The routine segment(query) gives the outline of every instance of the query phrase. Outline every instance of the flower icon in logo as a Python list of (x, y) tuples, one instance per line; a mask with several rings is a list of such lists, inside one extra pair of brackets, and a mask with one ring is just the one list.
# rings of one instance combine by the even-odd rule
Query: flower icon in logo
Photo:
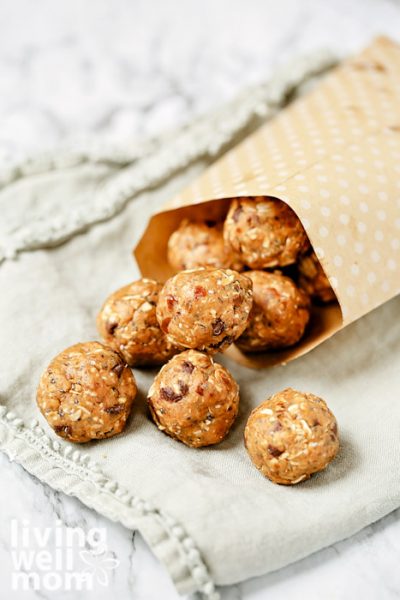
[(88, 566), (83, 569), (83, 573), (87, 573), (92, 574), (93, 578), (95, 578), (99, 584), (106, 587), (109, 583), (110, 577), (109, 572), (114, 570), (119, 566), (120, 562), (118, 559), (113, 557), (111, 552), (102, 549), (101, 552), (97, 552), (85, 550), (81, 550), (79, 554), (83, 562), (88, 565)]

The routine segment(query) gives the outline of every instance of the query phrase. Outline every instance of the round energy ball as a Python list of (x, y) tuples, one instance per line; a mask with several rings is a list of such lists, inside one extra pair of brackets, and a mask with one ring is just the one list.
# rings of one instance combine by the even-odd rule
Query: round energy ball
[(308, 237), (300, 221), (292, 209), (282, 201), (266, 197), (257, 197), (253, 198), (242, 198), (233, 200), (229, 209), (224, 226), (224, 238), (226, 242), (247, 266), (253, 269), (259, 269), (290, 265), (296, 261), (300, 255), (308, 249), (309, 245)]
[(162, 284), (150, 279), (141, 279), (121, 288), (108, 297), (97, 317), (97, 328), (106, 343), (121, 354), (129, 366), (147, 366), (163, 364), (178, 351), (165, 336), (159, 327), (156, 315), (156, 306)]
[(224, 241), (222, 231), (222, 224), (217, 224), (214, 222), (191, 222), (185, 219), (181, 223), (179, 227), (170, 237), (168, 243), (168, 261), (175, 271), (184, 270), (201, 267), (232, 268), (235, 270), (242, 270), (243, 265), (238, 259), (232, 249), (227, 246)]
[(297, 287), (293, 280), (277, 272), (271, 273), (263, 271), (249, 271), (245, 274), (253, 281), (253, 306), (250, 313), (249, 321), (243, 334), (236, 342), (237, 346), (245, 352), (257, 352), (281, 349), (293, 345), (299, 341), (303, 335), (310, 317), (310, 300), (307, 294), (301, 289)]
[(339, 449), (339, 439), (336, 419), (322, 399), (310, 393), (304, 393), (289, 388), (277, 393), (264, 402), (251, 413), (245, 429), (245, 445), (252, 461), (262, 474), (275, 483), (288, 485), (295, 484), (307, 479), (314, 473), (322, 470), (334, 459)]
[(252, 304), (252, 283), (249, 278), (232, 270), (203, 268), (193, 270), (181, 271), (166, 282), (160, 293), (157, 308), (157, 318), (162, 330), (167, 336), (170, 342), (180, 347), (196, 349), (214, 353), (224, 350), (228, 346), (244, 331)]
[(159, 429), (170, 436), (179, 440), (189, 446), (196, 448), (219, 443), (225, 438), (233, 423), (238, 413), (239, 395), (238, 385), (230, 374), (223, 366), (214, 362), (210, 356), (194, 350), (188, 350), (174, 357), (161, 369), (149, 391), (148, 398), (149, 407), (154, 421)]
[(298, 280), (300, 287), (306, 291), (310, 296), (321, 302), (326, 303), (330, 302), (336, 299), (335, 294), (323, 269), (317, 257), (313, 251), (310, 254), (300, 257), (298, 264), (299, 279)]
[(37, 403), (40, 410), (50, 425), (58, 435), (72, 442), (85, 442), (114, 436), (123, 430), (137, 392), (135, 379), (131, 371), (117, 352), (97, 342), (88, 342), (74, 345), (66, 349), (53, 359), (41, 377), (37, 393)]

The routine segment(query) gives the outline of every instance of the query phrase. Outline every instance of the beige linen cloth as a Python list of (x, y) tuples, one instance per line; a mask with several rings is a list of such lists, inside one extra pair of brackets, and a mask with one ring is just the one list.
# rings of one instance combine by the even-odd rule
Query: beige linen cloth
[[(240, 416), (228, 438), (215, 448), (192, 450), (160, 433), (147, 417), (145, 398), (155, 372), (135, 369), (140, 392), (125, 432), (117, 438), (76, 447), (54, 436), (36, 408), (35, 393), (40, 374), (54, 355), (75, 342), (96, 339), (95, 315), (107, 294), (139, 276), (130, 252), (151, 214), (226, 148), (273, 113), (311, 77), (329, 67), (330, 60), (320, 55), (296, 63), (273, 81), (245, 93), (230, 106), (162, 139), (119, 150), (91, 144), (40, 157), (1, 172), (0, 211), (0, 325), (1, 336), (0, 409), (0, 447), (14, 460), (54, 488), (77, 497), (102, 514), (140, 532), (169, 571), (180, 593), (200, 591), (209, 598), (217, 598), (216, 585), (228, 584), (271, 571), (352, 534), (400, 505), (400, 298), (396, 298), (350, 326), (307, 355), (283, 367), (252, 371), (221, 357), (241, 386)], [(250, 462), (243, 445), (243, 429), (250, 410), (274, 392), (289, 385), (324, 397), (338, 418), (341, 436), (341, 453), (326, 471), (293, 488), (277, 486), (263, 478)]]

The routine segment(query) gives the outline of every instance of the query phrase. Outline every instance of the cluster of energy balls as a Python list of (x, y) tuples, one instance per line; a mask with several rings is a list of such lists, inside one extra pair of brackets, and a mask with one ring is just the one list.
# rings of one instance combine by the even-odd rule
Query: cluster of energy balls
[[(303, 335), (310, 317), (311, 298), (325, 303), (334, 299), (334, 294), (297, 216), (284, 202), (266, 197), (233, 199), (223, 223), (183, 221), (168, 241), (168, 259), (176, 274), (163, 284), (149, 279), (138, 280), (116, 291), (106, 300), (97, 317), (97, 328), (104, 341), (77, 344), (61, 352), (50, 364), (40, 380), (37, 396), (38, 406), (50, 425), (58, 435), (72, 442), (86, 442), (114, 436), (124, 429), (137, 393), (135, 378), (131, 368), (162, 366), (149, 390), (147, 400), (151, 417), (159, 430), (193, 448), (217, 444), (226, 437), (238, 414), (240, 388), (228, 370), (213, 360), (213, 355), (224, 350), (234, 342), (244, 352), (274, 351), (296, 344)], [(339, 444), (336, 419), (321, 398), (288, 388), (267, 399), (250, 414), (245, 430), (245, 446), (255, 466), (274, 483), (294, 484), (325, 468), (338, 452)], [(289, 267), (291, 276), (284, 270)]]

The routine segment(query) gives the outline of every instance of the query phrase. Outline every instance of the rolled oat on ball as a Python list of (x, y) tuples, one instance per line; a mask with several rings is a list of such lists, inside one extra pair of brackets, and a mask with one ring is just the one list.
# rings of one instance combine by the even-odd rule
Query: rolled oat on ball
[(248, 277), (233, 270), (225, 269), (202, 268), (180, 272), (167, 281), (160, 293), (156, 311), (159, 324), (171, 343), (184, 348), (190, 348), (204, 351), (212, 354), (223, 350), (231, 344), (245, 329), (252, 304), (252, 282)]
[(278, 484), (291, 485), (308, 479), (312, 474), (325, 469), (338, 453), (339, 445), (337, 422), (324, 400), (310, 393), (304, 393), (288, 388), (275, 394), (256, 408), (251, 414), (245, 427), (245, 445), (252, 461), (265, 477)]
[(107, 344), (120, 353), (130, 366), (152, 366), (163, 364), (178, 352), (177, 348), (169, 341), (161, 330), (156, 317), (156, 306), (162, 284), (150, 279), (141, 279), (121, 288), (108, 297), (97, 317), (97, 329)]
[(253, 283), (253, 305), (246, 328), (235, 344), (244, 352), (257, 352), (282, 349), (293, 345), (299, 341), (303, 335), (310, 318), (310, 300), (307, 294), (301, 289), (297, 287), (293, 280), (277, 272), (271, 273), (263, 271), (249, 271), (245, 273)]
[(56, 356), (51, 362), (41, 377), (37, 392), (37, 405), (49, 424), (58, 435), (72, 442), (82, 442), (111, 437), (121, 432), (124, 428), (137, 392), (135, 379), (130, 369), (120, 355), (112, 349), (96, 342), (74, 344)]
[(239, 387), (228, 371), (219, 364), (214, 362), (210, 356), (194, 350), (188, 350), (174, 357), (161, 369), (149, 391), (148, 402), (151, 414), (158, 428), (165, 433), (189, 446), (196, 448), (216, 444), (222, 441), (229, 431), (238, 413), (239, 397)]
[(168, 260), (171, 266), (177, 271), (201, 267), (230, 268), (237, 270), (242, 270), (243, 264), (235, 255), (234, 251), (224, 243), (222, 231), (222, 225), (214, 222), (192, 222), (186, 219), (181, 222), (179, 227), (170, 237), (168, 243)]
[(224, 238), (226, 242), (245, 264), (252, 269), (259, 269), (290, 265), (296, 262), (299, 256), (309, 249), (309, 242), (308, 237), (300, 221), (292, 209), (285, 203), (277, 199), (265, 197), (257, 197), (253, 198), (240, 198), (232, 201), (224, 225)]

